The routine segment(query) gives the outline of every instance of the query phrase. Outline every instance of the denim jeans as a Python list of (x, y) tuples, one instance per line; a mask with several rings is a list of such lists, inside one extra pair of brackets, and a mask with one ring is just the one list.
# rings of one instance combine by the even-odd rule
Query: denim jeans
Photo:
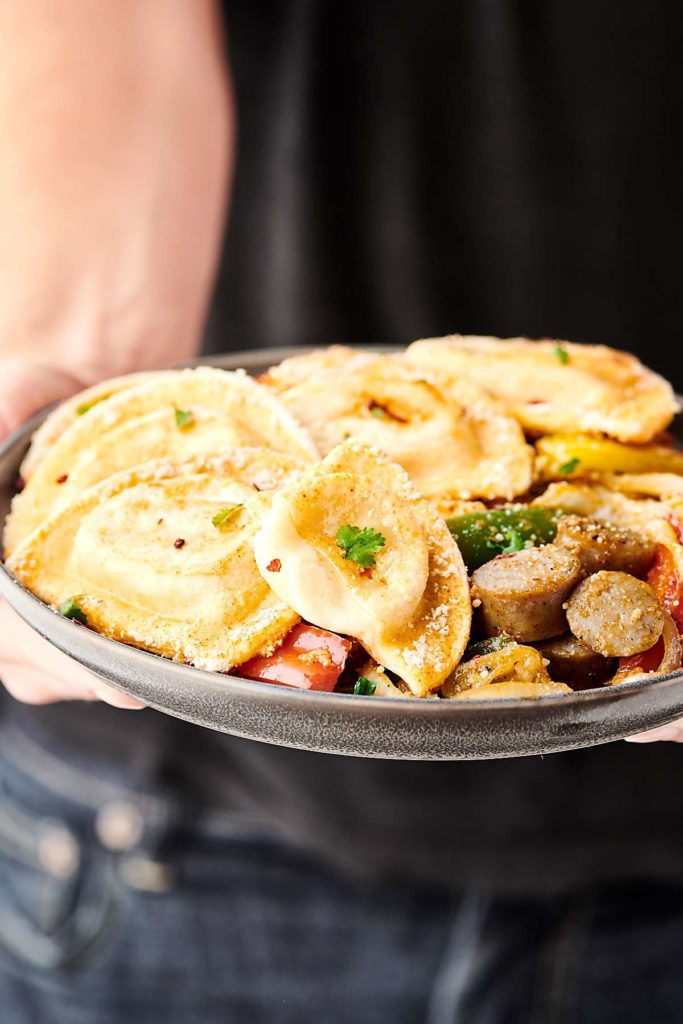
[[(281, 844), (253, 822), (191, 813), (167, 796), (131, 792), (33, 747), (21, 734), (0, 732), (0, 1024), (377, 1024), (680, 1024), (683, 1018), (683, 889), (635, 880), (630, 885), (591, 887), (549, 898), (507, 898), (480, 889), (444, 887), (440, 891), (406, 884), (362, 882), (342, 875)], [(448, 851), (444, 849), (444, 880), (448, 878)]]

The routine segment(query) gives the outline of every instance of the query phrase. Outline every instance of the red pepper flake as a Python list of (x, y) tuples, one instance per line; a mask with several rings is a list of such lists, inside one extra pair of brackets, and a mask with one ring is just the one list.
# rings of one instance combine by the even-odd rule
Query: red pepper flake
[(254, 482), (252, 482), (252, 486), (255, 491), (260, 492), (262, 489), (259, 485)]
[(157, 521), (157, 525), (162, 525), (164, 521), (164, 519), (163, 518), (159, 518)]
[(359, 575), (363, 577), (371, 579), (373, 574), (372, 567), (367, 567), (362, 569), (361, 568)]
[(177, 538), (174, 542), (174, 548), (178, 549), (182, 548), (185, 544), (186, 543), (185, 539), (181, 538)]
[(65, 483), (68, 479), (68, 474), (64, 473), (65, 474), (62, 474), (56, 478), (56, 482), (57, 484), (61, 484)]
[(526, 403), (528, 405), (534, 405), (547, 404), (547, 400), (540, 398), (529, 398)]
[(281, 569), (281, 559), (275, 558), (270, 561), (266, 567), (267, 571), (274, 572), (279, 572)]

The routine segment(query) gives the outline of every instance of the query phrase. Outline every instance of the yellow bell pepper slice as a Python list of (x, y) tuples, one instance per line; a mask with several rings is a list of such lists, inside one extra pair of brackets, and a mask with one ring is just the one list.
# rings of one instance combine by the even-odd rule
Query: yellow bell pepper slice
[(683, 451), (661, 445), (635, 445), (593, 435), (576, 433), (572, 434), (558, 434), (541, 437), (536, 443), (538, 473), (543, 479), (550, 480), (593, 476), (602, 472), (617, 473), (645, 473), (662, 472), (683, 475)]

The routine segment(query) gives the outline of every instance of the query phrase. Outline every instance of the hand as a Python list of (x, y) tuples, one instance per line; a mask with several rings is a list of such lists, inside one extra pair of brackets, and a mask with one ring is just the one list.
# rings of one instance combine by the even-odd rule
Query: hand
[[(5, 602), (0, 602), (0, 678), (10, 694), (18, 700), (33, 704), (42, 704), (65, 699), (94, 700), (99, 699), (119, 708), (143, 708), (142, 703), (109, 687), (97, 677), (57, 650), (22, 621)], [(48, 366), (30, 365), (18, 360), (0, 360), (0, 436), (4, 436), (40, 407), (77, 391), (82, 383), (66, 372)]]
[[(180, 362), (197, 353), (217, 264), (231, 167), (233, 131), (233, 109), (217, 0), (170, 4), (165, 0), (88, 0), (36, 0), (30, 3), (0, 3), (0, 281), (0, 439), (43, 405), (62, 398), (99, 379)], [(0, 604), (0, 678), (17, 699), (37, 704), (64, 699), (103, 699), (117, 706), (140, 707), (61, 654), (21, 623), (8, 607)]]
[(670, 742), (683, 742), (683, 718), (664, 726), (626, 738), (626, 742), (639, 743), (649, 743), (661, 741)]

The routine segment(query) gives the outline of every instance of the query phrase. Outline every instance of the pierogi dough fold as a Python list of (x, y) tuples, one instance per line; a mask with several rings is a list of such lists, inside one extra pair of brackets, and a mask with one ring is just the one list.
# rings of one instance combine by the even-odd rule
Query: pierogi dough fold
[(347, 372), (363, 367), (378, 357), (371, 352), (342, 345), (331, 345), (290, 357), (271, 367), (258, 379), (278, 393), (311, 379), (325, 377), (334, 379), (339, 372)]
[(114, 474), (159, 457), (181, 460), (198, 453), (215, 454), (232, 445), (261, 445), (311, 461), (318, 455), (306, 431), (300, 427), (273, 394), (244, 374), (204, 367), (160, 372), (92, 406), (86, 414), (75, 418), (43, 454), (22, 492), (15, 497), (5, 528), (4, 542), (7, 555), (49, 515), (73, 502), (88, 488)]
[(532, 483), (533, 453), (526, 443), (520, 426), (498, 401), (470, 382), (424, 370), (417, 372), (393, 356), (378, 357), (361, 362), (343, 364), (333, 378), (316, 372), (316, 363), (309, 364), (310, 378), (281, 391), (280, 400), (309, 431), (322, 454), (350, 437), (378, 447), (403, 467), (422, 494), (434, 501), (445, 514), (451, 514), (454, 503), (475, 498), (513, 498), (527, 491)]
[[(276, 494), (254, 539), (254, 552), (259, 570), (282, 600), (314, 625), (357, 638), (377, 662), (400, 676), (416, 696), (424, 696), (443, 682), (458, 663), (468, 640), (472, 616), (467, 575), (460, 552), (443, 520), (427, 500), (417, 493), (403, 469), (376, 448), (350, 441), (338, 446), (318, 465)], [(348, 558), (338, 544), (338, 532), (344, 525), (377, 531), (383, 539), (371, 568)]]
[(29, 449), (20, 468), (20, 477), (25, 483), (30, 478), (36, 467), (50, 447), (64, 432), (70, 425), (97, 405), (123, 390), (143, 383), (164, 373), (164, 370), (129, 374), (97, 383), (60, 403), (46, 418), (33, 435)]
[(646, 442), (668, 426), (678, 406), (671, 385), (660, 376), (643, 366), (635, 356), (603, 346), (518, 338), (503, 340), (493, 337), (456, 336), (418, 340), (409, 347), (401, 358), (408, 364), (471, 380), (502, 400), (528, 433), (583, 432), (603, 433), (623, 441)]
[(260, 486), (276, 486), (296, 478), (303, 466), (295, 458), (257, 448), (234, 448), (221, 456), (196, 458), (181, 464), (155, 461), (110, 478), (43, 523), (8, 560), (8, 568), (38, 597), (55, 607), (72, 598), (77, 601), (89, 624), (97, 632), (176, 660), (214, 671), (226, 671), (259, 653), (269, 653), (300, 618), (295, 611), (275, 595), (257, 569), (251, 544), (272, 495)]

